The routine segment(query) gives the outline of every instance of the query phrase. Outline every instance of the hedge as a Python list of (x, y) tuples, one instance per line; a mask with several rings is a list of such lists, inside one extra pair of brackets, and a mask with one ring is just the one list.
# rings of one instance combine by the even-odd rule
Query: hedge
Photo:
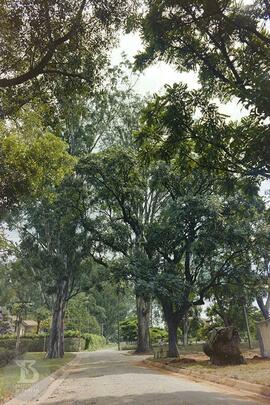
[[(81, 350), (86, 350), (93, 351), (105, 346), (106, 342), (105, 338), (102, 336), (87, 333), (80, 336), (79, 331), (66, 331), (64, 341), (64, 350), (67, 352), (77, 352)], [(20, 338), (20, 347), (23, 352), (29, 351), (30, 352), (44, 352), (44, 343), (46, 351), (47, 347), (49, 336), (45, 334), (41, 335), (27, 335)], [(0, 348), (6, 351), (10, 351), (15, 350), (16, 342), (16, 338), (12, 335), (4, 335), (0, 337)]]

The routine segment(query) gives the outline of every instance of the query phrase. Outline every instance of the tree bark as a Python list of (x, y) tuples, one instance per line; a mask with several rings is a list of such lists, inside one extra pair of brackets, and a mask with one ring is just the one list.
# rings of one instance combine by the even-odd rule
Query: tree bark
[(169, 348), (168, 351), (168, 357), (178, 357), (179, 355), (177, 344), (177, 331), (179, 324), (174, 318), (175, 317), (169, 317), (168, 321), (167, 319), (168, 333)]
[(54, 358), (62, 358), (64, 355), (64, 318), (65, 314), (66, 302), (68, 291), (68, 284), (67, 280), (63, 280), (58, 288), (56, 299), (53, 312), (52, 322), (51, 326), (49, 339), (47, 353), (46, 357), (51, 359)]
[(19, 315), (16, 324), (16, 344), (15, 348), (16, 358), (19, 354), (20, 350), (20, 337), (21, 331), (22, 317), (23, 316)]
[(188, 314), (185, 314), (184, 318), (183, 319), (183, 345), (186, 346), (188, 345), (188, 336), (190, 325), (189, 321)]
[(177, 344), (177, 330), (185, 314), (179, 311), (175, 312), (172, 305), (166, 301), (165, 300), (162, 304), (165, 320), (167, 324), (168, 330), (168, 341), (169, 345), (168, 352), (168, 357), (178, 357), (179, 355)]
[(269, 308), (267, 308), (267, 305), (265, 305), (262, 297), (260, 296), (259, 295), (256, 299), (258, 305), (262, 313), (265, 320), (268, 320), (270, 316), (269, 312)]
[(177, 335), (177, 331), (180, 324), (184, 322), (184, 318), (190, 309), (190, 305), (185, 305), (177, 310), (174, 308), (172, 303), (168, 303), (168, 300), (161, 301), (162, 305), (165, 319), (168, 329), (168, 343), (169, 341), (168, 357), (179, 357), (179, 353), (177, 344), (178, 342)]
[(138, 325), (138, 336), (136, 353), (142, 353), (149, 352), (151, 347), (150, 346), (150, 337), (149, 328), (150, 322), (151, 304), (151, 300), (152, 299), (137, 295), (136, 298), (137, 315)]

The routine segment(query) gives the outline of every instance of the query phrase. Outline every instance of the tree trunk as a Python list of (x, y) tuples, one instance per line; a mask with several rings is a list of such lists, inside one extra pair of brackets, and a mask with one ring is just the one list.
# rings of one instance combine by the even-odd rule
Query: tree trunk
[(141, 353), (150, 352), (150, 338), (149, 327), (150, 323), (151, 303), (151, 299), (147, 298), (137, 295), (136, 298), (137, 313), (138, 327), (138, 336), (136, 353)]
[(190, 326), (189, 321), (188, 314), (185, 314), (184, 318), (183, 319), (183, 345), (186, 346), (188, 345), (188, 334)]
[(175, 311), (172, 304), (164, 300), (162, 304), (165, 320), (167, 324), (168, 330), (168, 340), (169, 342), (168, 357), (178, 357), (179, 355), (178, 347), (177, 345), (178, 341), (177, 336), (177, 331), (179, 326), (183, 321), (185, 316), (188, 312), (190, 308), (189, 306), (184, 307), (179, 309), (180, 310)]
[(53, 312), (52, 322), (51, 326), (49, 339), (47, 353), (46, 357), (51, 359), (52, 358), (62, 358), (64, 355), (64, 319), (65, 313), (66, 301), (68, 290), (68, 282), (65, 280), (63, 280), (58, 288), (56, 299)]
[(179, 355), (177, 345), (177, 331), (179, 324), (175, 321), (174, 317), (172, 317), (167, 320), (168, 332), (168, 340), (169, 346), (168, 353), (168, 357), (178, 357)]
[(15, 348), (16, 358), (19, 355), (20, 351), (20, 337), (21, 331), (22, 317), (20, 314), (17, 319), (16, 325), (16, 343)]
[(223, 320), (224, 326), (227, 327), (232, 326), (232, 323), (229, 319), (228, 315), (225, 313), (222, 314), (224, 315), (220, 315)]
[[(258, 296), (256, 299), (258, 305), (262, 313), (265, 320), (268, 320), (269, 318), (269, 307), (268, 309), (269, 302), (267, 302), (265, 306), (263, 299), (263, 297), (262, 296)], [(269, 295), (270, 297), (270, 294)]]
[(39, 334), (41, 321), (39, 320), (38, 319), (37, 324), (36, 334)]

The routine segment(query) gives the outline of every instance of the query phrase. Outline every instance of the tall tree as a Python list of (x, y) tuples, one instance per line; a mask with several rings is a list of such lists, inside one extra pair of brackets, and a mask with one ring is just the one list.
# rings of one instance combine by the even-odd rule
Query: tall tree
[(64, 353), (64, 320), (67, 302), (85, 287), (85, 280), (90, 279), (87, 275), (91, 269), (90, 261), (84, 261), (88, 256), (88, 251), (85, 245), (85, 236), (82, 231), (81, 224), (83, 212), (84, 197), (79, 179), (72, 177), (66, 179), (59, 188), (53, 201), (40, 200), (27, 208), (24, 212), (23, 223), (20, 230), (21, 244), (20, 242), (21, 257), (27, 270), (32, 269), (35, 279), (41, 284), (46, 295), (51, 296), (52, 306), (52, 321), (47, 356), (51, 358), (63, 357)]
[(132, 277), (135, 284), (135, 289), (137, 305), (138, 325), (138, 351), (143, 352), (149, 351), (150, 345), (149, 333), (151, 301), (151, 285), (147, 284), (147, 273), (144, 267), (137, 267), (137, 257), (147, 255), (145, 248), (145, 235), (147, 228), (156, 216), (164, 197), (151, 181), (151, 176), (140, 169), (135, 149), (112, 148), (100, 153), (90, 155), (82, 160), (79, 166), (82, 177), (89, 186), (90, 195), (95, 195), (97, 213), (94, 219), (89, 218), (85, 227), (91, 232), (90, 237), (95, 241), (93, 255), (96, 260), (100, 260), (99, 254), (103, 251), (104, 247), (121, 256), (124, 260), (119, 264), (124, 269), (123, 273), (124, 277)]
[(148, 248), (153, 249), (152, 256), (153, 270), (153, 282), (155, 286), (155, 293), (162, 305), (169, 332), (169, 355), (173, 357), (178, 356), (177, 343), (177, 329), (190, 309), (195, 306), (202, 305), (212, 287), (220, 284), (222, 280), (227, 279), (251, 266), (250, 256), (252, 246), (254, 242), (252, 238), (255, 219), (254, 213), (259, 205), (256, 199), (256, 187), (253, 196), (245, 192), (246, 184), (238, 184), (239, 188), (229, 194), (223, 193), (216, 178), (212, 178), (209, 173), (194, 169), (188, 174), (182, 171), (178, 172), (178, 162), (174, 162), (176, 171), (169, 167), (160, 178), (163, 185), (167, 187), (171, 197), (166, 200), (166, 204), (156, 221), (149, 230), (147, 237)]

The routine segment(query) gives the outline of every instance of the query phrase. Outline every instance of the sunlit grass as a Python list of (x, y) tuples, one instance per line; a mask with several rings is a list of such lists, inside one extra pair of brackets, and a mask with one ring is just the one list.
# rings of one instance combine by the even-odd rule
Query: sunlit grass
[[(5, 367), (0, 368), (0, 403), (4, 403), (2, 402), (24, 388), (24, 384), (19, 384), (21, 372), (20, 367), (13, 361)], [(72, 353), (66, 353), (63, 359), (44, 359), (44, 353), (27, 353), (22, 356), (21, 360), (31, 360), (36, 362), (32, 366), (37, 370), (39, 379), (40, 380), (46, 377), (73, 359), (75, 355)], [(26, 388), (29, 388), (29, 384), (26, 384)]]

